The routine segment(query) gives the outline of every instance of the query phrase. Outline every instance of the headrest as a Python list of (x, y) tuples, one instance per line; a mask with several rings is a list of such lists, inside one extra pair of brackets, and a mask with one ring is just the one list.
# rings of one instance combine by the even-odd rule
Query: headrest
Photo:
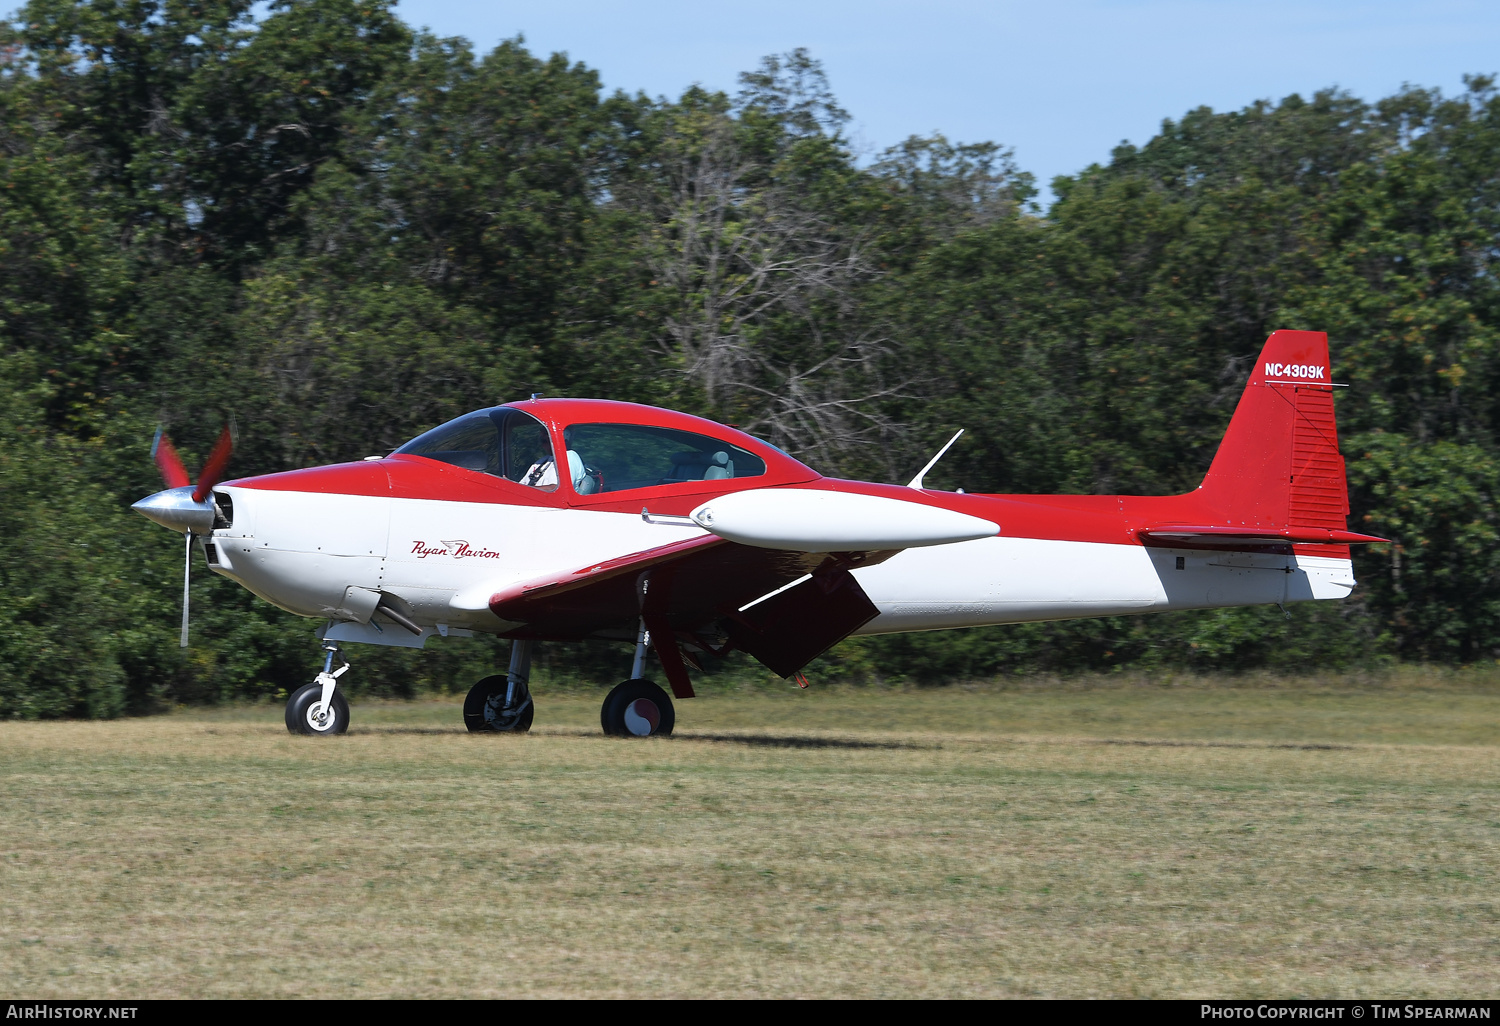
[(692, 451), (676, 453), (670, 457), (672, 464), (680, 466), (726, 466), (729, 462), (729, 454), (725, 451), (720, 451), (709, 453)]

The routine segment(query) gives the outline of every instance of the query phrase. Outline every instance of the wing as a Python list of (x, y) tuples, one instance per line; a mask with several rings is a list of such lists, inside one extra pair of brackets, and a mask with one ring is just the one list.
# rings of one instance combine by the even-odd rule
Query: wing
[(693, 630), (725, 608), (733, 610), (804, 575), (824, 561), (824, 556), (776, 550), (755, 549), (706, 535), (626, 555), (549, 577), (524, 582), (492, 594), (486, 605), (501, 620), (521, 622), (536, 636), (561, 639), (612, 636), (624, 639), (634, 637), (646, 597), (656, 587), (652, 605), (678, 629)]
[(668, 544), (495, 591), (484, 604), (500, 619), (517, 624), (506, 636), (562, 640), (602, 637), (633, 639), (643, 619), (674, 691), (682, 698), (692, 694), (681, 655), (681, 644), (723, 653), (725, 640), (787, 677), (878, 613), (849, 570), (886, 559), (894, 552), (824, 554), (747, 546), (709, 534)]

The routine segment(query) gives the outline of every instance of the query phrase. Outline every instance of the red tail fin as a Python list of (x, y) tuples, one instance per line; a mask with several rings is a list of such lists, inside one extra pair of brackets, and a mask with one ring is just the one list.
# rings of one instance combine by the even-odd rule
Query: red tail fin
[(1212, 464), (1197, 493), (1207, 506), (1224, 514), (1227, 523), (1253, 527), (1306, 527), (1343, 531), (1347, 525), (1348, 503), (1343, 458), (1339, 455), (1326, 332), (1280, 330), (1268, 337)]

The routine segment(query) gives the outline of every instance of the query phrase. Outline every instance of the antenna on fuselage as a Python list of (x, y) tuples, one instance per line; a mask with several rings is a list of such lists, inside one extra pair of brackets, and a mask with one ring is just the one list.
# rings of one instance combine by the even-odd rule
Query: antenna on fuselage
[(924, 488), (923, 480), (926, 474), (931, 471), (941, 458), (952, 446), (964, 432), (964, 428), (959, 430), (937, 453), (908, 484), (909, 488), (920, 490)]

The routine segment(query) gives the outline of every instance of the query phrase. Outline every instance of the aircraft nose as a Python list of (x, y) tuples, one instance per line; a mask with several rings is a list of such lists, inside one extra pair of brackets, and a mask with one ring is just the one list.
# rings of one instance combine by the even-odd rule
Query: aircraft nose
[(214, 513), (211, 501), (207, 498), (201, 502), (193, 502), (192, 497), (193, 489), (190, 485), (163, 490), (146, 497), (133, 504), (131, 508), (152, 521), (177, 533), (192, 532), (199, 535), (208, 535), (213, 531)]

